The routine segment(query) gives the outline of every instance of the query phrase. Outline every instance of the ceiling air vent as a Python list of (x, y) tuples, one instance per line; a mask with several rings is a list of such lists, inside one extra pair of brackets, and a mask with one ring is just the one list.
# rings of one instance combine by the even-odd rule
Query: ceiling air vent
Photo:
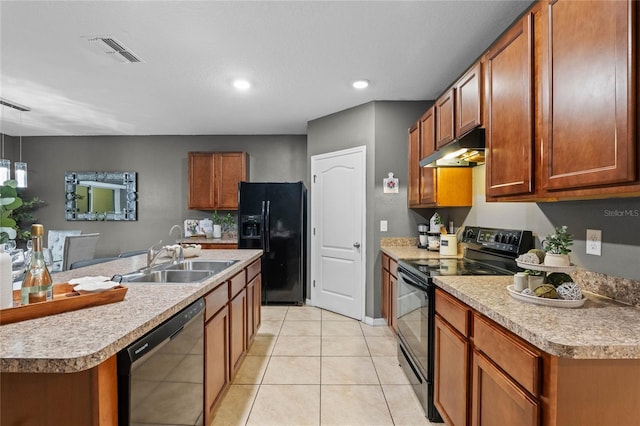
[(111, 37), (94, 37), (88, 39), (91, 44), (101, 49), (102, 51), (118, 61), (122, 63), (133, 63), (144, 62), (119, 41)]

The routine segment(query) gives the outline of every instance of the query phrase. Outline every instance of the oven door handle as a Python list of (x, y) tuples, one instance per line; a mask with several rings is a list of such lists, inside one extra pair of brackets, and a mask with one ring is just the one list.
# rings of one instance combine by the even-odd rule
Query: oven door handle
[(420, 284), (415, 281), (401, 271), (398, 271), (398, 273), (401, 277), (403, 281), (412, 286), (419, 289), (423, 290), (427, 289), (425, 284)]

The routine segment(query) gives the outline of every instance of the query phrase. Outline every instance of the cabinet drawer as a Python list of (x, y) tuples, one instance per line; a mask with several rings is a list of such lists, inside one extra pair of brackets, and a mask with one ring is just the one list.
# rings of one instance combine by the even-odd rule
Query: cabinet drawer
[(229, 298), (231, 299), (237, 295), (242, 289), (246, 287), (246, 274), (244, 270), (230, 279), (230, 291)]
[(261, 259), (259, 259), (250, 264), (247, 268), (247, 272), (246, 281), (249, 282), (257, 275), (261, 272)]
[(390, 273), (393, 277), (397, 278), (398, 274), (397, 271), (398, 267), (398, 263), (394, 259), (390, 259), (389, 268)]
[(473, 341), (476, 348), (483, 353), (533, 395), (537, 397), (540, 393), (541, 371), (541, 354), (534, 348), (512, 335), (508, 334), (497, 325), (478, 314), (474, 314)]
[(465, 337), (468, 337), (470, 333), (470, 309), (452, 296), (442, 290), (438, 289), (436, 291), (435, 309), (437, 313)]
[(205, 296), (205, 321), (207, 321), (218, 311), (228, 303), (229, 297), (228, 282), (224, 282)]

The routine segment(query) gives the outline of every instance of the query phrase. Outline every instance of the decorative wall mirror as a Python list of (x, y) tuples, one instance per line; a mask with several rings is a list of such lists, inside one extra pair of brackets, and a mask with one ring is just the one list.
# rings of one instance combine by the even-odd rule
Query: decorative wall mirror
[(66, 221), (137, 221), (137, 213), (136, 172), (65, 172), (65, 201)]

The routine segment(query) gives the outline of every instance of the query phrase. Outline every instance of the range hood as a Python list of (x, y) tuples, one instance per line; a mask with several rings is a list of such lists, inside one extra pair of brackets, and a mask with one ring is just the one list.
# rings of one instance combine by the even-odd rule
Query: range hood
[(420, 161), (420, 167), (472, 167), (485, 163), (484, 153), (485, 145), (485, 128), (476, 128), (426, 157)]

